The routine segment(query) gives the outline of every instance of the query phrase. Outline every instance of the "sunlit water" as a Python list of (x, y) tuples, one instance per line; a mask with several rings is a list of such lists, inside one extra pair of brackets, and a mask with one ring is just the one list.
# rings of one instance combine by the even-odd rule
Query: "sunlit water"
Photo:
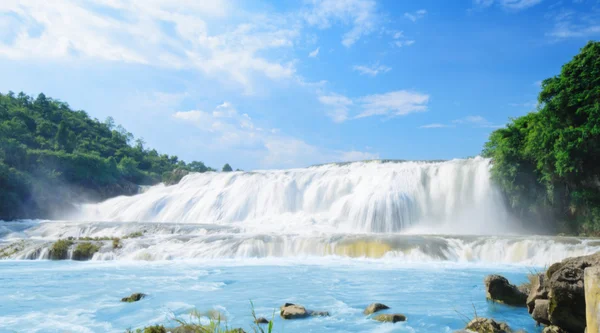
[[(186, 319), (192, 309), (204, 312), (215, 308), (226, 315), (228, 325), (251, 331), (250, 300), (259, 316), (270, 317), (285, 302), (299, 303), (313, 310), (330, 311), (330, 317), (283, 321), (275, 314), (275, 332), (451, 332), (465, 327), (465, 322), (476, 314), (508, 322), (512, 328), (536, 332), (535, 324), (524, 308), (513, 308), (485, 302), (483, 279), (488, 274), (501, 273), (517, 284), (525, 281), (527, 273), (568, 257), (600, 252), (600, 241), (593, 239), (525, 235), (508, 213), (501, 196), (489, 179), (490, 160), (478, 158), (435, 163), (415, 162), (364, 162), (287, 170), (193, 174), (173, 186), (157, 185), (133, 197), (117, 197), (98, 204), (89, 204), (60, 221), (0, 222), (0, 293), (0, 332), (118, 332), (153, 324), (175, 325), (173, 318)], [(98, 238), (99, 251), (87, 262), (48, 260), (53, 242), (66, 239)], [(405, 323), (381, 324), (361, 313), (371, 302), (382, 302), (409, 318)], [(145, 292), (149, 297), (132, 304), (120, 303), (121, 298), (135, 292)], [(120, 238), (119, 247), (113, 247), (112, 237)], [(71, 259), (76, 243), (66, 255)]]

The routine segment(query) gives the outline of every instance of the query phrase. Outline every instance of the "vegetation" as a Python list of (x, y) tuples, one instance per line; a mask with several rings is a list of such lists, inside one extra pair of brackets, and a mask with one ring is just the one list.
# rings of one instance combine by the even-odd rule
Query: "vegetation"
[(538, 110), (525, 116), (513, 119), (506, 127), (492, 132), (482, 154), (493, 159), (492, 176), (501, 187), (515, 213), (528, 223), (536, 223), (557, 232), (578, 233), (593, 235), (600, 235), (600, 42), (590, 42), (571, 61), (563, 66), (560, 74), (542, 81), (542, 90), (538, 98)]
[(98, 245), (90, 242), (82, 242), (84, 243), (79, 243), (76, 247), (73, 253), (72, 259), (75, 260), (88, 260), (92, 258), (93, 256), (100, 248)]
[(9, 93), (0, 95), (0, 219), (40, 217), (49, 218), (54, 211), (69, 208), (69, 203), (83, 199), (96, 200), (118, 195), (135, 193), (138, 185), (154, 184), (164, 180), (174, 181), (172, 174), (174, 170), (183, 170), (187, 172), (206, 172), (212, 169), (197, 161), (187, 164), (176, 156), (160, 154), (155, 150), (146, 148), (143, 139), (134, 140), (133, 135), (120, 126), (116, 126), (110, 117), (103, 122), (90, 118), (86, 112), (72, 110), (67, 103), (39, 94), (35, 99), (23, 93)]
[(222, 171), (225, 172), (229, 172), (233, 171), (232, 167), (227, 163), (223, 166)]
[(73, 245), (73, 241), (66, 239), (68, 240), (58, 239), (52, 246), (49, 252), (50, 259), (55, 260), (62, 260), (67, 259), (68, 255), (68, 251), (71, 246)]

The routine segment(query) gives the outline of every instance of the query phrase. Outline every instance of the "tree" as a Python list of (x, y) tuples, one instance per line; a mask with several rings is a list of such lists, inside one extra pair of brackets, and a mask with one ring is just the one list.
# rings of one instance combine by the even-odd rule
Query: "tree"
[(57, 144), (61, 149), (65, 149), (68, 143), (69, 135), (69, 133), (66, 125), (65, 122), (61, 122), (58, 127), (58, 129), (55, 138)]
[(225, 172), (229, 172), (233, 171), (232, 167), (227, 163), (223, 166), (222, 171)]

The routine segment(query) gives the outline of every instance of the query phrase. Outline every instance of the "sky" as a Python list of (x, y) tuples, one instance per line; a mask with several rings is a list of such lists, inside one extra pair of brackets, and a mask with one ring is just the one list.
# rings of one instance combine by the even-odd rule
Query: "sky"
[(465, 0), (461, 1), (289, 0), (276, 1), (216, 0), (1, 0), (0, 5), (0, 92), (23, 92), (35, 96), (42, 92), (102, 121), (110, 116), (152, 148), (188, 161), (198, 160), (219, 169), (225, 162), (243, 170), (302, 167), (331, 162), (379, 159), (433, 160), (478, 156), (490, 133), (514, 118), (536, 109), (541, 80), (560, 73), (560, 67), (578, 53), (587, 41), (600, 38), (600, 0)]

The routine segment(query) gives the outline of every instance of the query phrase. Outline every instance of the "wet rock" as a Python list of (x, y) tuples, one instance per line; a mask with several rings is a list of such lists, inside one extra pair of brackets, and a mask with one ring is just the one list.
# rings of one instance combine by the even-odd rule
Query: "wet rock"
[(406, 321), (406, 316), (402, 314), (380, 314), (372, 318), (375, 320), (381, 322), (392, 322), (390, 323), (402, 322)]
[(267, 324), (269, 323), (269, 319), (268, 321), (267, 319), (263, 317), (258, 317), (260, 318), (256, 318), (254, 322), (257, 324)]
[(514, 306), (526, 306), (527, 295), (521, 291), (515, 286), (509, 283), (507, 279), (499, 275), (489, 275), (484, 280), (486, 291), (486, 297), (493, 301)]
[(140, 300), (146, 296), (145, 294), (141, 293), (133, 293), (133, 294), (127, 297), (122, 298), (121, 301), (122, 302), (126, 302), (130, 303), (139, 301)]
[(548, 325), (550, 325), (549, 317), (549, 313), (548, 313), (550, 301), (548, 300), (543, 300), (539, 299), (534, 302), (536, 303), (535, 304), (534, 309), (531, 314), (532, 318), (539, 324)]
[(568, 332), (564, 330), (557, 326), (548, 326), (543, 329), (542, 333), (568, 333)]
[(600, 266), (600, 252), (592, 255), (565, 259), (562, 262), (551, 265), (547, 272), (547, 276), (549, 276), (549, 292), (548, 296), (550, 301), (549, 308), (549, 319), (552, 324), (559, 327), (564, 330), (573, 333), (583, 333), (586, 326), (586, 310), (584, 284), (584, 269), (591, 267)]
[(365, 309), (363, 313), (366, 315), (369, 315), (382, 310), (389, 309), (389, 307), (381, 303), (372, 303)]
[(543, 300), (548, 299), (548, 292), (549, 294), (548, 285), (548, 279), (545, 274), (537, 274), (531, 278), (531, 287), (527, 301), (528, 312), (532, 314), (535, 307), (535, 300)]
[(285, 319), (294, 319), (305, 318), (311, 316), (329, 316), (329, 313), (326, 311), (314, 311), (308, 310), (303, 306), (290, 303), (285, 303), (280, 309), (280, 316)]
[(508, 325), (505, 323), (499, 323), (492, 319), (484, 318), (476, 318), (467, 323), (466, 330), (467, 330), (479, 333), (508, 333), (512, 332)]

